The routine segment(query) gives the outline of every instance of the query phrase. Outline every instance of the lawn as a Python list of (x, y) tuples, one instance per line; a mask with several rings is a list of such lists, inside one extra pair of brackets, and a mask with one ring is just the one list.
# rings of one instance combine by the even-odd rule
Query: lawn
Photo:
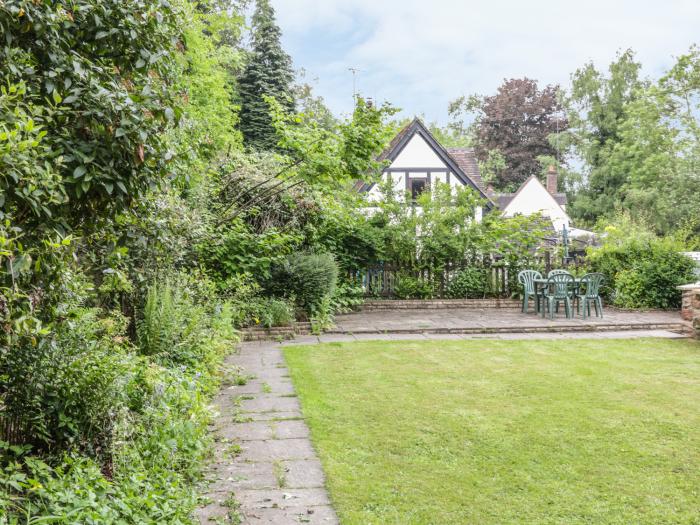
[(344, 524), (467, 524), (538, 523), (634, 524), (700, 523), (700, 344), (683, 340), (626, 340), (358, 342), (286, 347), (285, 355), (327, 477), (331, 497)]

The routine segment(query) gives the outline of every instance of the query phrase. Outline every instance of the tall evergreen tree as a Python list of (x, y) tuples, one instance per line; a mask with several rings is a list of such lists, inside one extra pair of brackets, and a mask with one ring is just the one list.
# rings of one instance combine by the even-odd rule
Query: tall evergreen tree
[(292, 94), (292, 85), (294, 78), (290, 56), (283, 49), (280, 41), (281, 31), (275, 22), (274, 10), (269, 0), (257, 0), (256, 7), (252, 20), (252, 46), (245, 69), (239, 80), (238, 87), (241, 105), (240, 118), (240, 127), (246, 146), (254, 149), (265, 150), (276, 149), (277, 139), (270, 115), (270, 107), (263, 97), (268, 96), (274, 97), (286, 108), (293, 112), (294, 106)]

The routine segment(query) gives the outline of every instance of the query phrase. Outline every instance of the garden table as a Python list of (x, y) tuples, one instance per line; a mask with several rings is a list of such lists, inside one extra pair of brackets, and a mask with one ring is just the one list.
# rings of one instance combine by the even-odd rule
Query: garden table
[[(535, 289), (535, 293), (536, 297), (540, 296), (541, 292), (547, 284), (549, 279), (545, 277), (533, 279)], [(574, 278), (574, 285), (572, 291), (572, 297), (575, 298), (578, 293), (582, 280), (581, 278)], [(539, 299), (536, 299), (536, 311), (539, 312)]]

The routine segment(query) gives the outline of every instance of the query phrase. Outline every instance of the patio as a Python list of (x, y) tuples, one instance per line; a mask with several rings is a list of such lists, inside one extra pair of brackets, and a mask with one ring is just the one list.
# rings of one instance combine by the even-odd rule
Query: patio
[(603, 318), (593, 316), (585, 319), (579, 316), (568, 319), (563, 315), (563, 310), (552, 320), (534, 314), (531, 307), (529, 314), (521, 313), (520, 309), (479, 307), (461, 308), (443, 308), (431, 309), (432, 308), (366, 310), (336, 316), (336, 328), (327, 333), (377, 334), (388, 333), (452, 333), (459, 334), (482, 333), (528, 333), (645, 330), (659, 330), (682, 331), (684, 328), (678, 311), (624, 311), (606, 307)]

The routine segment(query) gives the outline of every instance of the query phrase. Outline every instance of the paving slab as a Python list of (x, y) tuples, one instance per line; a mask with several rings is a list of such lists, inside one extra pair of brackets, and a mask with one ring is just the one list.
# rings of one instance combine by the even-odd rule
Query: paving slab
[(320, 461), (314, 457), (314, 459), (296, 460), (290, 460), (282, 462), (285, 478), (285, 485), (292, 488), (305, 487), (322, 487), (325, 481), (324, 475)]
[(310, 435), (308, 427), (303, 420), (296, 419), (294, 420), (273, 420), (269, 422), (271, 428), (273, 437), (280, 440), (289, 439), (310, 439)]
[(240, 409), (244, 412), (287, 412), (300, 410), (300, 406), (299, 401), (296, 397), (284, 396), (273, 394), (261, 394), (249, 399), (242, 399), (240, 402)]
[(241, 443), (241, 449), (240, 460), (245, 461), (268, 461), (315, 458), (316, 455), (309, 438), (293, 438), (291, 439), (278, 439), (247, 441)]
[(249, 413), (242, 415), (250, 421), (274, 421), (297, 420), (303, 420), (304, 416), (300, 410), (294, 411), (274, 411), (253, 413)]
[(266, 461), (261, 462), (237, 462), (233, 464), (222, 466), (209, 473), (211, 482), (208, 487), (209, 494), (234, 493), (241, 489), (264, 489), (275, 490), (279, 489), (277, 477), (273, 463)]
[(283, 509), (270, 508), (246, 511), (244, 519), (242, 523), (245, 525), (256, 525), (260, 524), (273, 525), (289, 525), (293, 524), (322, 525), (336, 524), (339, 523), (335, 512), (331, 506), (317, 506), (313, 507), (295, 507)]
[(236, 499), (244, 508), (256, 510), (268, 508), (289, 509), (296, 509), (303, 507), (325, 506), (330, 505), (330, 501), (324, 487), (319, 488), (282, 488), (278, 490), (270, 491), (266, 489), (243, 489), (236, 492)]

